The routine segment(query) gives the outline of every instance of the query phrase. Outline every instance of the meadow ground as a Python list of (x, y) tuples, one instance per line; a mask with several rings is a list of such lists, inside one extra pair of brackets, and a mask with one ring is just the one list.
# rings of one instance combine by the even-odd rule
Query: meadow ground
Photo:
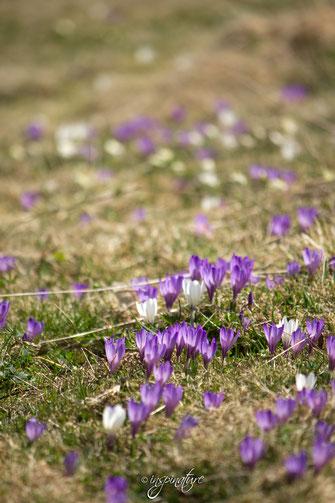
[[(334, 271), (328, 261), (335, 253), (334, 201), (335, 85), (335, 9), (331, 1), (243, 0), (123, 1), (119, 2), (60, 0), (56, 2), (3, 0), (0, 4), (0, 39), (2, 50), (0, 74), (0, 212), (1, 255), (15, 257), (15, 267), (0, 274), (1, 300), (11, 301), (6, 323), (0, 334), (0, 503), (76, 503), (105, 501), (104, 483), (111, 474), (125, 477), (129, 483), (128, 498), (132, 502), (148, 501), (149, 484), (141, 482), (142, 477), (183, 476), (191, 469), (204, 480), (186, 494), (167, 483), (155, 502), (335, 502), (335, 459), (314, 476), (311, 455), (316, 420), (308, 407), (298, 406), (288, 423), (267, 433), (261, 432), (253, 415), (257, 409), (274, 408), (275, 396), (296, 397), (295, 373), (316, 373), (316, 388), (327, 390), (329, 398), (321, 418), (331, 424), (335, 422), (335, 400), (332, 396), (325, 340), (329, 333), (334, 334)], [(138, 400), (145, 373), (136, 348), (135, 333), (144, 327), (155, 331), (190, 320), (190, 311), (182, 293), (168, 314), (162, 296), (153, 328), (139, 318), (130, 280), (144, 276), (155, 284), (158, 278), (186, 270), (192, 253), (215, 263), (219, 256), (229, 261), (233, 253), (255, 259), (253, 274), (262, 279), (252, 287), (255, 304), (248, 310), (249, 283), (241, 292), (233, 306), (229, 272), (211, 304), (205, 294), (194, 319), (218, 342), (220, 326), (242, 331), (223, 364), (220, 347), (207, 370), (199, 357), (186, 368), (184, 353), (178, 363), (173, 355), (171, 382), (184, 388), (183, 400), (168, 419), (161, 407), (144, 423), (133, 441), (127, 419), (112, 450), (107, 450), (101, 415), (107, 403), (126, 405), (131, 396)], [(325, 330), (311, 356), (306, 348), (296, 359), (291, 352), (282, 356), (281, 341), (272, 360), (263, 332), (262, 323), (278, 322), (285, 316), (298, 319), (304, 332), (307, 318), (324, 318)], [(269, 448), (252, 472), (242, 463), (237, 447), (246, 435), (261, 436)], [(142, 141), (115, 142), (115, 127), (138, 116), (152, 117), (158, 122), (144, 130)], [(108, 370), (103, 337), (126, 337), (126, 354), (113, 376)], [(308, 450), (308, 470), (303, 478), (289, 483), (283, 464), (285, 457), (302, 449)], [(43, 301), (18, 294), (44, 288), (50, 292), (71, 290), (74, 283), (85, 283), (92, 291), (79, 298), (72, 293), (52, 293)], [(323, 251), (323, 260), (314, 276), (309, 276), (301, 255), (306, 247)], [(271, 235), (267, 230), (272, 215), (291, 215), (291, 227), (284, 236)], [(48, 428), (32, 446), (26, 438), (25, 423), (34, 415)], [(187, 412), (200, 422), (179, 444), (172, 441), (176, 430)], [(297, 207), (316, 207), (319, 217), (305, 233), (297, 220)], [(46, 323), (41, 336), (32, 343), (22, 341), (29, 316)], [(79, 139), (54, 137), (60, 124), (88, 123)], [(251, 164), (279, 167), (285, 175), (256, 179), (249, 175)], [(226, 397), (220, 408), (208, 411), (203, 406), (203, 391), (223, 391)], [(63, 457), (72, 450), (79, 451), (79, 466), (73, 477), (64, 477)], [(307, 95), (286, 101), (280, 94), (283, 87), (293, 84), (305, 86)], [(36, 118), (43, 123), (44, 135), (38, 142), (28, 138), (24, 128)], [(22, 192), (39, 192), (37, 202), (26, 212), (22, 207)], [(187, 113), (181, 123), (170, 118), (171, 109), (182, 103)], [(286, 263), (294, 261), (301, 263), (301, 273), (292, 277), (286, 273)], [(242, 308), (252, 324), (243, 332), (239, 314)], [(199, 226), (194, 223), (199, 213), (209, 219)], [(282, 284), (270, 284), (276, 274), (285, 279)], [(153, 137), (156, 154), (146, 151), (152, 147), (146, 136)]]

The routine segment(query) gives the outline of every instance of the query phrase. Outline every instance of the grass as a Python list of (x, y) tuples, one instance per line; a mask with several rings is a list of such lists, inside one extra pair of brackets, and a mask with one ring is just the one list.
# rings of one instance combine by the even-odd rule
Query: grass
[[(264, 436), (269, 448), (252, 474), (241, 462), (237, 446), (246, 434), (261, 435), (254, 418), (255, 409), (273, 408), (276, 395), (294, 396), (296, 372), (316, 372), (317, 386), (331, 392), (325, 343), (308, 357), (306, 351), (296, 359), (283, 355), (270, 360), (262, 329), (263, 322), (278, 321), (282, 316), (297, 317), (304, 328), (307, 317), (325, 318), (324, 336), (334, 332), (334, 275), (325, 264), (312, 279), (304, 268), (298, 277), (287, 278), (276, 291), (268, 291), (263, 280), (253, 288), (255, 304), (246, 314), (253, 322), (229, 354), (224, 366), (219, 351), (207, 371), (199, 360), (186, 369), (184, 358), (175, 367), (170, 381), (184, 387), (184, 398), (171, 418), (166, 418), (163, 410), (153, 414), (132, 442), (128, 421), (119, 434), (114, 450), (106, 451), (106, 435), (102, 427), (102, 412), (107, 402), (126, 404), (130, 397), (140, 400), (139, 387), (146, 377), (135, 347), (135, 332), (146, 325), (138, 318), (129, 280), (143, 275), (152, 280), (186, 269), (191, 253), (216, 261), (218, 256), (229, 259), (233, 252), (255, 258), (255, 273), (264, 279), (266, 274), (284, 273), (287, 261), (302, 261), (301, 252), (307, 246), (323, 250), (327, 259), (335, 253), (333, 148), (334, 100), (334, 10), (329, 2), (234, 2), (214, 0), (205, 8), (201, 1), (137, 2), (129, 0), (118, 4), (120, 19), (111, 23), (106, 3), (59, 1), (46, 7), (44, 2), (3, 1), (0, 7), (0, 40), (4, 51), (0, 83), (0, 107), (1, 253), (17, 257), (16, 267), (8, 274), (0, 274), (1, 299), (12, 300), (7, 323), (0, 336), (0, 500), (6, 503), (104, 502), (103, 484), (109, 475), (122, 475), (129, 481), (129, 497), (132, 502), (147, 501), (149, 485), (141, 482), (141, 477), (184, 476), (193, 468), (196, 475), (205, 478), (186, 495), (167, 483), (156, 501), (177, 502), (319, 502), (333, 499), (334, 460), (315, 478), (310, 467), (304, 479), (288, 484), (283, 467), (283, 458), (301, 449), (311, 450), (315, 420), (306, 409), (299, 407), (286, 425)], [(111, 157), (103, 148), (114, 126), (137, 115), (149, 115), (171, 126), (167, 115), (174, 104), (184, 103), (188, 111), (186, 128), (201, 120), (217, 124), (212, 104), (223, 96), (251, 128), (235, 149), (224, 148), (217, 138), (207, 138), (207, 145), (219, 153), (216, 163), (219, 185), (211, 188), (198, 181), (200, 166), (192, 151), (172, 143), (173, 159), (161, 167), (154, 166), (131, 145), (122, 157)], [(205, 326), (209, 338), (216, 337), (221, 326), (242, 330), (237, 313), (246, 306), (248, 290), (243, 290), (233, 310), (230, 283), (226, 279), (211, 306), (205, 297), (196, 314), (196, 322)], [(99, 161), (89, 162), (77, 157), (63, 159), (57, 152), (53, 135), (59, 124), (81, 120), (95, 126), (99, 132), (94, 142), (100, 153)], [(248, 165), (262, 163), (296, 171), (299, 179), (287, 189), (249, 178)], [(102, 338), (113, 333), (126, 338), (127, 354), (114, 375), (109, 375)], [(297, 124), (296, 140), (302, 149), (292, 161), (284, 160), (270, 138), (272, 132), (287, 134), (288, 120)], [(205, 196), (222, 197), (225, 206), (205, 211), (214, 229), (212, 238), (195, 235), (193, 223)], [(10, 296), (43, 288), (53, 291), (68, 290), (76, 282), (86, 282), (91, 289), (114, 288), (90, 293), (79, 300), (71, 293), (50, 295), (44, 303), (31, 296)], [(189, 310), (183, 298), (168, 315), (161, 300), (155, 329), (189, 320)], [(281, 86), (298, 81), (307, 85), (311, 92), (303, 104), (283, 104), (278, 97)], [(293, 225), (287, 236), (277, 239), (267, 233), (269, 218), (276, 213), (290, 213)], [(45, 139), (38, 143), (27, 141), (22, 131), (29, 120), (41, 115), (47, 119)], [(316, 206), (320, 218), (307, 233), (301, 233), (296, 216), (297, 206)], [(189, 437), (178, 444), (173, 443), (174, 432), (187, 411), (200, 421)], [(46, 324), (39, 342), (24, 345), (21, 339), (30, 315)], [(26, 421), (34, 415), (49, 426), (37, 443), (29, 445), (24, 431)], [(203, 408), (203, 390), (225, 391), (225, 400), (220, 408), (209, 413)], [(151, 44), (158, 53), (155, 62), (143, 67), (133, 58), (137, 46)], [(73, 478), (64, 477), (62, 459), (72, 449), (80, 453), (80, 466)], [(22, 190), (41, 190), (42, 198), (31, 212), (24, 212), (19, 204)], [(322, 419), (334, 423), (334, 400), (331, 394)], [(148, 216), (140, 225), (131, 219), (135, 208), (144, 206)], [(111, 168), (115, 176), (103, 182), (97, 177), (97, 169)], [(79, 223), (82, 212), (92, 215), (93, 221), (85, 226)]]

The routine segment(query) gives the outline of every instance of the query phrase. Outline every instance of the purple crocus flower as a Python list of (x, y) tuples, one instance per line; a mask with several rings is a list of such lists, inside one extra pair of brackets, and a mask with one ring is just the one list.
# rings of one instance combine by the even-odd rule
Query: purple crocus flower
[(305, 231), (309, 228), (315, 223), (315, 219), (317, 218), (318, 214), (315, 208), (312, 207), (308, 208), (303, 207), (299, 207), (297, 211), (298, 219), (303, 231)]
[(276, 284), (274, 280), (275, 279), (270, 279), (270, 278), (267, 274), (266, 276), (266, 280), (265, 278), (266, 285), (268, 289), (268, 290), (272, 290), (276, 288)]
[(284, 462), (285, 469), (290, 479), (294, 479), (301, 478), (304, 474), (307, 468), (307, 451), (301, 451), (296, 455), (292, 455), (286, 458)]
[(307, 392), (305, 396), (305, 403), (309, 406), (312, 411), (314, 416), (318, 417), (321, 413), (327, 402), (328, 398), (326, 391), (322, 390), (318, 392), (314, 389), (312, 389)]
[(253, 297), (253, 293), (251, 289), (248, 295), (248, 307), (250, 310), (253, 305), (254, 300)]
[(107, 480), (105, 484), (105, 488), (106, 502), (109, 503), (125, 503), (129, 500), (127, 494), (128, 482), (124, 478), (120, 477), (110, 476)]
[(160, 384), (161, 383), (156, 382), (151, 386), (147, 383), (141, 385), (140, 390), (142, 403), (143, 403), (149, 407), (151, 413), (151, 411), (156, 407), (160, 400), (162, 396), (163, 390)]
[(34, 191), (24, 191), (21, 195), (20, 201), (22, 206), (25, 211), (28, 211), (32, 209), (36, 204), (40, 198), (41, 196), (40, 192)]
[(84, 226), (85, 225), (89, 224), (89, 223), (93, 222), (94, 218), (88, 213), (86, 212), (82, 212), (79, 217), (79, 223)]
[(32, 317), (27, 321), (27, 326), (26, 333), (23, 335), (22, 340), (28, 342), (33, 342), (38, 335), (43, 331), (44, 326), (44, 322), (39, 322)]
[(281, 398), (278, 396), (276, 400), (276, 411), (278, 419), (281, 424), (285, 424), (288, 419), (290, 418), (294, 411), (296, 406), (296, 400), (294, 399), (285, 399)]
[(126, 349), (125, 342), (125, 337), (119, 338), (114, 341), (114, 334), (109, 338), (104, 338), (105, 344), (105, 351), (111, 374), (113, 374), (119, 365), (125, 354)]
[(223, 392), (219, 394), (218, 393), (205, 391), (203, 395), (204, 403), (206, 409), (209, 410), (213, 408), (219, 408), (222, 403), (224, 399), (224, 394)]
[(160, 291), (165, 300), (167, 310), (170, 310), (173, 304), (181, 292), (182, 291), (183, 277), (182, 275), (169, 276), (167, 273), (165, 281), (160, 280), (159, 285)]
[(203, 235), (209, 238), (212, 237), (213, 230), (213, 226), (210, 223), (208, 217), (204, 214), (197, 214), (194, 222), (195, 228), (195, 233), (199, 235)]
[(0, 256), (0, 272), (4, 272), (5, 273), (10, 271), (15, 266), (16, 260), (14, 257), (3, 255), (4, 256)]
[(327, 464), (335, 457), (335, 443), (329, 443), (320, 441), (322, 440), (317, 440), (313, 445), (312, 450), (312, 454), (313, 462), (315, 473), (317, 473)]
[(147, 338), (144, 349), (144, 356), (146, 368), (146, 376), (148, 380), (152, 372), (154, 366), (158, 363), (161, 358), (163, 358), (166, 351), (166, 345), (158, 343), (158, 336), (154, 336), (151, 338)]
[(288, 215), (274, 215), (271, 220), (271, 222), (269, 228), (269, 233), (273, 235), (280, 236), (285, 235), (288, 231), (289, 230), (291, 225), (290, 216)]
[(142, 331), (136, 333), (135, 338), (136, 342), (139, 352), (141, 362), (143, 363), (144, 357), (144, 353), (145, 347), (147, 340), (152, 338), (153, 337), (154, 337), (152, 333), (148, 332), (144, 329), (140, 330)]
[(78, 464), (79, 456), (78, 452), (74, 451), (68, 453), (64, 459), (64, 465), (66, 476), (72, 476), (75, 472), (77, 468)]
[(255, 412), (255, 417), (259, 427), (264, 431), (267, 432), (271, 430), (275, 427), (279, 420), (278, 416), (275, 414), (269, 409), (267, 410), (260, 410)]
[(265, 178), (266, 176), (266, 170), (264, 166), (263, 165), (253, 164), (249, 166), (249, 170), (248, 168), (250, 178), (255, 179)]
[(299, 102), (305, 99), (308, 94), (308, 92), (305, 86), (300, 84), (293, 84), (282, 87), (281, 96), (284, 101), (291, 102)]
[(186, 354), (187, 362), (191, 357), (194, 361), (200, 350), (203, 341), (207, 339), (207, 333), (203, 330), (201, 326), (194, 327), (194, 325), (190, 326), (183, 324), (179, 330), (179, 335), (182, 337), (184, 345), (186, 348)]
[(310, 276), (314, 275), (318, 267), (322, 260), (323, 256), (323, 251), (318, 252), (317, 250), (311, 251), (309, 247), (307, 247), (302, 253), (303, 258), (307, 269), (308, 269)]
[(137, 223), (143, 222), (146, 218), (147, 216), (147, 212), (144, 208), (140, 207), (139, 207), (135, 209), (132, 214), (132, 220)]
[(212, 264), (204, 263), (201, 268), (201, 272), (202, 278), (206, 287), (210, 301), (212, 302), (213, 300), (216, 289), (220, 286), (224, 278), (226, 271), (227, 267), (227, 263), (222, 260), (216, 264)]
[(43, 301), (47, 299), (49, 293), (47, 289), (43, 288), (39, 289), (36, 292), (35, 298), (39, 300), (39, 301)]
[(36, 417), (34, 417), (27, 421), (27, 422), (25, 426), (26, 433), (29, 441), (32, 442), (36, 441), (43, 433), (46, 429), (46, 425), (42, 423), (39, 423)]
[(299, 328), (291, 334), (291, 344), (292, 350), (295, 356), (296, 356), (304, 349), (307, 344), (309, 340), (309, 338), (306, 333), (302, 333), (302, 332), (301, 328)]
[(306, 322), (307, 331), (309, 335), (310, 345), (310, 352), (312, 348), (315, 345), (322, 334), (324, 327), (324, 322), (323, 318), (319, 319), (321, 320), (313, 319), (311, 323), (309, 316)]
[(193, 254), (190, 258), (189, 263), (189, 268), (190, 278), (192, 281), (195, 280), (200, 281), (202, 278), (201, 270), (202, 270), (203, 265), (208, 263), (208, 259), (203, 260), (197, 256)]
[(274, 322), (273, 322), (269, 325), (268, 325), (264, 323), (263, 326), (264, 333), (269, 346), (269, 348), (270, 354), (274, 354), (276, 347), (280, 340), (282, 336), (284, 329), (284, 325), (278, 328)]
[(10, 306), (10, 302), (2, 301), (0, 304), (0, 330), (5, 326), (7, 318), (7, 316)]
[(204, 364), (205, 368), (207, 368), (209, 364), (213, 359), (216, 353), (218, 347), (215, 338), (212, 339), (211, 343), (210, 345), (206, 337), (205, 339), (202, 340), (200, 348), (200, 352), (203, 359)]
[(184, 120), (186, 116), (186, 111), (184, 106), (179, 104), (180, 105), (176, 105), (171, 111), (170, 115), (170, 119), (176, 122), (180, 122)]
[(326, 342), (327, 351), (329, 360), (329, 370), (332, 371), (335, 369), (335, 336), (332, 336), (330, 333), (329, 335)]
[(251, 278), (253, 268), (254, 264), (254, 259), (250, 260), (248, 256), (242, 257), (233, 254), (232, 258), (230, 262), (231, 280), (231, 284), (233, 292), (233, 296), (234, 300), (244, 287)]
[(250, 469), (253, 469), (258, 461), (262, 458), (266, 450), (266, 448), (261, 438), (254, 438), (248, 435), (239, 445), (239, 451), (243, 462), (248, 465)]
[(154, 153), (156, 149), (156, 147), (152, 139), (146, 136), (142, 136), (136, 140), (136, 145), (138, 150), (140, 154), (142, 154), (146, 156), (150, 155)]
[(198, 420), (188, 414), (186, 414), (183, 418), (175, 434), (174, 440), (177, 441), (182, 439), (186, 437), (189, 433), (191, 429), (192, 429), (199, 424)]
[(330, 381), (331, 386), (332, 390), (332, 393), (335, 394), (335, 379), (331, 380)]
[(323, 421), (318, 421), (315, 428), (315, 435), (316, 441), (328, 442), (330, 439), (335, 430), (335, 426), (330, 425)]
[(73, 290), (75, 290), (74, 294), (77, 298), (81, 298), (85, 293), (84, 291), (88, 289), (88, 284), (84, 283), (74, 283), (73, 286)]
[(159, 344), (161, 344), (165, 345), (166, 349), (164, 356), (164, 360), (166, 361), (170, 361), (172, 357), (175, 347), (177, 339), (177, 335), (178, 335), (175, 329), (175, 327), (169, 327), (169, 329), (164, 329), (163, 332), (158, 331), (157, 336)]
[(292, 276), (299, 274), (300, 270), (300, 265), (298, 262), (294, 261), (292, 262), (288, 262), (287, 265), (287, 273)]
[(25, 129), (25, 134), (28, 140), (33, 141), (38, 141), (42, 139), (44, 135), (45, 129), (43, 123), (37, 120), (35, 120), (29, 123), (28, 123)]
[(237, 331), (236, 336), (232, 329), (227, 329), (223, 326), (220, 330), (220, 339), (222, 355), (223, 361), (226, 357), (228, 352), (232, 347), (235, 343), (239, 336), (240, 332), (241, 331)]
[(173, 371), (173, 368), (168, 360), (159, 366), (153, 368), (153, 374), (155, 379), (162, 387), (165, 386)]
[(334, 270), (335, 268), (335, 256), (334, 256), (330, 258), (328, 264), (330, 269)]
[(181, 386), (178, 387), (171, 383), (170, 383), (165, 386), (164, 393), (163, 397), (165, 405), (165, 412), (167, 417), (172, 415), (176, 407), (182, 398), (183, 394), (183, 387)]
[(152, 286), (152, 285), (148, 285), (138, 290), (138, 293), (139, 299), (141, 303), (147, 301), (148, 299), (152, 299), (157, 298), (158, 293), (158, 289)]
[(134, 438), (138, 431), (142, 423), (146, 420), (150, 413), (150, 408), (142, 402), (136, 403), (132, 397), (128, 403), (127, 402), (127, 407), (128, 417), (131, 424), (132, 432), (132, 437)]

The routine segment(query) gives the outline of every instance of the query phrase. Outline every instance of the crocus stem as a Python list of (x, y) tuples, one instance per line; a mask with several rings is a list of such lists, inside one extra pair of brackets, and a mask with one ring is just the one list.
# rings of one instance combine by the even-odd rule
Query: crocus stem
[(113, 448), (114, 447), (116, 438), (115, 435), (108, 435), (107, 439), (106, 444), (107, 451), (111, 451)]
[(190, 323), (192, 324), (194, 323), (195, 313), (195, 308), (192, 306), (191, 305), (190, 312)]

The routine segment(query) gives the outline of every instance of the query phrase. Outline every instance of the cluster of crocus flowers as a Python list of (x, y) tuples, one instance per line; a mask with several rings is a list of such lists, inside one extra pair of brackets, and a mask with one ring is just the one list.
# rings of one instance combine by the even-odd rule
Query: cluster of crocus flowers
[(283, 181), (287, 184), (293, 183), (297, 178), (297, 174), (293, 171), (285, 170), (275, 167), (257, 164), (253, 164), (249, 166), (249, 174), (250, 178), (257, 180), (258, 179), (267, 179), (271, 181), (275, 181), (278, 180)]
[(139, 351), (140, 361), (145, 363), (147, 376), (149, 378), (155, 366), (162, 358), (166, 361), (170, 361), (175, 350), (177, 361), (185, 349), (187, 363), (191, 358), (194, 362), (200, 352), (203, 359), (204, 365), (206, 368), (214, 357), (217, 350), (217, 344), (214, 337), (210, 342), (207, 337), (207, 333), (201, 326), (187, 325), (185, 321), (181, 326), (178, 323), (162, 331), (158, 331), (156, 335), (143, 329), (136, 333), (135, 340)]
[(108, 363), (111, 374), (113, 374), (123, 358), (125, 354), (126, 349), (125, 342), (125, 338), (123, 337), (115, 340), (113, 334), (109, 339), (104, 337), (105, 345), (105, 350)]
[(284, 327), (283, 333), (282, 334), (282, 338), (284, 350), (286, 350), (290, 347), (291, 343), (291, 339), (292, 333), (296, 331), (298, 329), (299, 323), (297, 319), (293, 320), (295, 319), (288, 320), (286, 316), (284, 316), (280, 322), (277, 325), (278, 328)]
[(36, 339), (38, 335), (40, 335), (43, 330), (44, 326), (44, 322), (39, 322), (32, 317), (27, 321), (27, 326), (26, 333), (22, 336), (22, 340), (26, 342), (32, 342)]
[(0, 304), (0, 330), (2, 330), (3, 329), (5, 325), (7, 320), (7, 316), (10, 306), (10, 302), (2, 301)]

